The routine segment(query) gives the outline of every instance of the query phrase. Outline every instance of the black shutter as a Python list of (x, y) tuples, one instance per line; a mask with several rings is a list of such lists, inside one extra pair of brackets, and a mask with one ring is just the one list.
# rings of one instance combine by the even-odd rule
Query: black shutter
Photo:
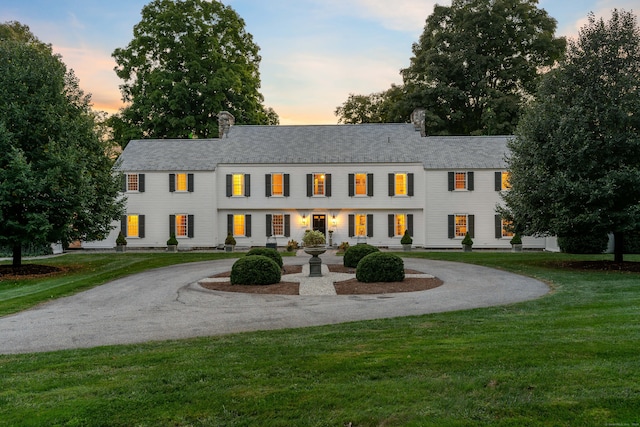
[(122, 192), (126, 192), (127, 190), (127, 174), (122, 174), (121, 179), (121, 188)]
[(175, 174), (169, 174), (169, 192), (175, 192)]
[(474, 215), (468, 215), (467, 219), (468, 227), (468, 231), (470, 235), (471, 238), (475, 238), (475, 232)]
[(227, 217), (227, 234), (229, 234), (233, 235), (233, 216), (232, 214), (228, 214)]
[(188, 192), (194, 192), (194, 174), (188, 174), (187, 176)]
[(355, 175), (351, 173), (349, 174), (348, 175), (348, 195), (349, 197), (353, 197), (355, 193), (354, 189), (355, 183), (354, 184), (355, 179)]
[(122, 215), (121, 218), (121, 233), (124, 235), (122, 236), (128, 237), (127, 232), (127, 215)]
[(175, 215), (170, 215), (169, 218), (169, 235), (175, 235)]
[(455, 216), (453, 215), (448, 215), (448, 238), (451, 239), (455, 238)]
[(409, 173), (407, 174), (408, 180), (408, 196), (414, 196), (414, 175), (413, 173)]
[(271, 214), (267, 214), (266, 217), (266, 236), (268, 237), (272, 236), (273, 232), (272, 231), (272, 216)]
[(139, 215), (138, 219), (139, 221), (139, 232), (138, 237), (143, 238), (145, 237), (145, 215)]
[(331, 174), (325, 174), (325, 196), (327, 197), (331, 197), (332, 193), (331, 188)]
[(245, 197), (250, 197), (250, 174), (245, 174), (244, 177), (245, 191), (244, 193)]
[(455, 189), (455, 173), (453, 172), (448, 172), (448, 191), (454, 191)]
[(285, 197), (289, 197), (290, 195), (289, 184), (290, 186), (290, 175), (288, 174), (284, 174), (284, 195)]
[(226, 177), (226, 197), (231, 197), (232, 195), (232, 176), (231, 174), (227, 174)]
[(392, 173), (389, 173), (388, 176), (388, 195), (390, 196), (394, 196), (395, 194), (395, 189), (394, 176), (396, 176)]
[(371, 197), (374, 195), (373, 188), (373, 175), (374, 174), (370, 173), (368, 174), (367, 175), (367, 194), (370, 198)]
[(355, 234), (355, 218), (354, 214), (349, 214), (348, 217), (348, 233), (349, 237), (353, 237)]
[(474, 172), (467, 172), (467, 190), (470, 191), (474, 191)]
[(284, 217), (284, 233), (285, 237), (290, 237), (291, 232), (290, 231), (291, 226), (290, 225), (290, 216), (289, 214), (285, 214)]
[(188, 236), (189, 238), (193, 238), (194, 236), (194, 215), (188, 215)]
[(502, 189), (502, 172), (495, 172), (495, 191), (501, 191)]
[(245, 236), (247, 237), (251, 237), (251, 216), (252, 215), (248, 214), (246, 215), (245, 216)]
[(373, 237), (373, 214), (367, 214), (367, 237)]
[(139, 192), (145, 192), (145, 174), (139, 174), (139, 178), (138, 189)]
[(390, 238), (395, 236), (395, 215), (393, 214), (388, 214), (388, 237), (390, 237)]
[(313, 188), (313, 181), (312, 174), (307, 174), (306, 178), (307, 190), (307, 197), (311, 197), (313, 193), (312, 194)]
[(500, 215), (495, 215), (495, 238), (497, 239), (501, 239), (502, 237), (502, 219)]
[(271, 197), (272, 193), (271, 188), (271, 174), (265, 174), (265, 197)]
[(406, 219), (407, 217), (407, 227), (409, 234), (409, 235), (413, 237), (414, 234), (413, 229), (413, 214), (407, 214)]

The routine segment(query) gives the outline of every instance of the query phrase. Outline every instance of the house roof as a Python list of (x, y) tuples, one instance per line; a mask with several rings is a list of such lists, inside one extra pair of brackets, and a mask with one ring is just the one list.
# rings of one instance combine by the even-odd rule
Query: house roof
[(230, 133), (222, 138), (177, 140), (173, 139), (130, 141), (120, 157), (120, 169), (127, 171), (166, 171), (179, 170), (198, 171), (213, 170), (220, 164), (273, 164), (280, 163), (295, 164), (340, 163), (422, 163), (426, 169), (472, 168), (477, 169), (489, 168), (496, 169), (505, 167), (504, 159), (508, 136), (444, 136), (422, 137), (412, 124), (360, 124), (354, 125), (253, 126), (240, 125), (231, 127)]

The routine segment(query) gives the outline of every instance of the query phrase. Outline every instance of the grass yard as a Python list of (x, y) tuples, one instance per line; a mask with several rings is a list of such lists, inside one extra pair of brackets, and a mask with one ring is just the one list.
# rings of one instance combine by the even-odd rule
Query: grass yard
[[(503, 426), (631, 426), (640, 424), (640, 273), (571, 270), (561, 267), (561, 261), (599, 258), (542, 253), (412, 253), (408, 255), (481, 264), (533, 276), (551, 284), (553, 291), (542, 299), (501, 307), (309, 328), (239, 334), (218, 337), (36, 354), (0, 356), (0, 425), (123, 426)], [(177, 262), (200, 261), (214, 254), (178, 254), (74, 255), (51, 259), (46, 262), (74, 266), (66, 276), (35, 280), (29, 283), (0, 284), (0, 309), (5, 315), (51, 296), (55, 297), (148, 268)]]

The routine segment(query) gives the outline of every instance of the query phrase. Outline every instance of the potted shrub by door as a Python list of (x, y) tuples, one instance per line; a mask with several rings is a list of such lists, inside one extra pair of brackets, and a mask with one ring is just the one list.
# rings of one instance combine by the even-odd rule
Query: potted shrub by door
[(522, 241), (520, 236), (517, 232), (510, 241), (510, 243), (512, 247), (512, 251), (515, 252), (521, 252), (522, 250)]
[(404, 251), (409, 251), (411, 250), (412, 240), (411, 236), (409, 234), (408, 230), (405, 230), (403, 237), (401, 238), (401, 242)]
[(177, 248), (178, 242), (175, 236), (175, 234), (171, 234), (170, 237), (167, 242), (167, 251), (170, 252), (177, 252)]
[(228, 233), (228, 234), (225, 240), (225, 252), (232, 252), (236, 244), (236, 240), (235, 239), (231, 233)]
[(466, 252), (471, 252), (472, 250), (473, 241), (472, 240), (468, 232), (465, 235), (464, 239), (462, 241), (462, 245), (465, 253)]
[(122, 232), (119, 232), (119, 234), (116, 240), (116, 251), (119, 252), (125, 252), (127, 243), (126, 239)]

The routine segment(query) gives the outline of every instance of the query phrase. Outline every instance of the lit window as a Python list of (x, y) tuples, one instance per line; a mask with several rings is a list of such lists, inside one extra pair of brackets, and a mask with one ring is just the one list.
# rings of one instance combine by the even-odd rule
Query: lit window
[(233, 215), (233, 232), (234, 236), (245, 236), (245, 215)]
[(139, 237), (139, 216), (137, 215), (128, 215), (127, 218), (127, 237)]
[(367, 215), (365, 214), (356, 214), (355, 217), (355, 235), (358, 236), (366, 236), (367, 234)]
[(364, 173), (357, 173), (354, 178), (355, 180), (355, 195), (367, 195), (367, 175)]
[(456, 172), (455, 175), (455, 189), (458, 190), (463, 190), (467, 189), (467, 176), (466, 172)]
[(127, 177), (127, 186), (126, 190), (129, 191), (135, 191), (135, 192), (139, 191), (139, 182), (138, 178), (139, 178), (138, 174), (128, 174)]
[(284, 236), (284, 214), (276, 214), (272, 215), (272, 234), (276, 236)]
[(503, 171), (501, 175), (501, 181), (502, 185), (501, 186), (502, 190), (506, 190), (510, 188), (510, 185), (509, 180), (510, 176), (509, 172)]
[(407, 174), (405, 173), (396, 173), (395, 176), (395, 195), (406, 195), (408, 194), (407, 187)]
[(325, 174), (318, 173), (314, 173), (316, 174), (313, 174), (313, 195), (316, 196), (321, 196), (325, 195), (325, 182), (326, 178)]
[(396, 214), (395, 217), (395, 234), (396, 236), (400, 236), (404, 235), (405, 230), (407, 230), (406, 215), (404, 214)]
[(187, 191), (188, 188), (187, 183), (187, 174), (185, 173), (180, 173), (175, 175), (176, 179), (176, 191)]
[(271, 177), (271, 195), (274, 196), (283, 196), (284, 194), (284, 183), (283, 174), (281, 173), (274, 173)]
[(244, 178), (244, 174), (233, 174), (232, 177), (232, 195), (235, 196), (244, 196), (245, 192), (244, 191), (244, 184), (245, 180)]
[(468, 216), (466, 215), (455, 215), (455, 236), (458, 237), (464, 237), (468, 230)]
[(502, 236), (503, 238), (512, 237), (514, 236), (514, 233), (512, 229), (512, 222), (508, 220), (502, 219)]
[(176, 237), (188, 237), (188, 215), (177, 215), (175, 216), (176, 220), (175, 225), (176, 230), (175, 231)]

